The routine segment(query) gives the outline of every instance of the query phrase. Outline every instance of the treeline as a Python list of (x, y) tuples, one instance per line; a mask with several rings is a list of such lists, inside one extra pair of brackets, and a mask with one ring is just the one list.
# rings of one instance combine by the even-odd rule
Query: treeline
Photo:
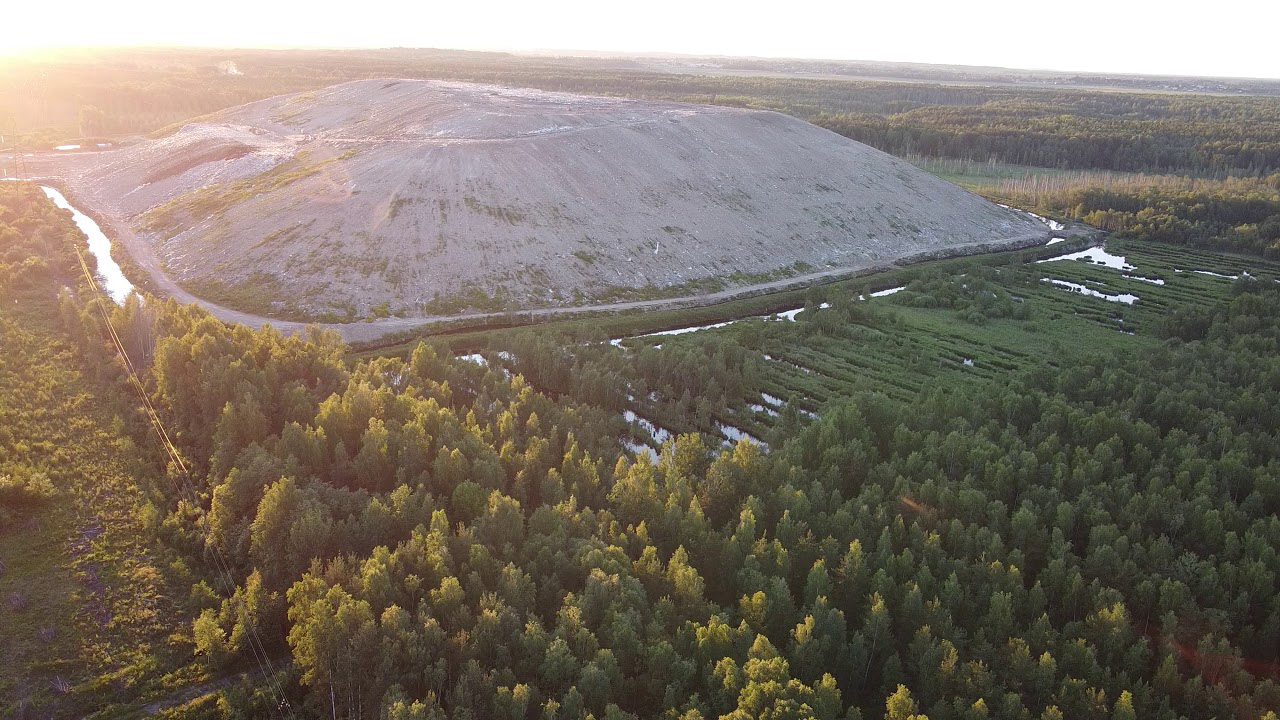
[(1280, 258), (1280, 174), (1261, 180), (1202, 181), (1183, 178), (1114, 180), (1094, 183), (1086, 180), (1045, 191), (1011, 182), (991, 188), (990, 192), (1020, 206), (1036, 208), (1053, 215), (1072, 218), (1124, 237), (1225, 251), (1261, 255), (1269, 259)]
[(985, 160), (1040, 167), (1167, 173), (1173, 172), (1218, 175), (1265, 175), (1280, 169), (1280, 125), (1276, 121), (1278, 104), (1276, 99), (1145, 96), (1057, 91), (1016, 91), (970, 90), (974, 102), (966, 105), (917, 105), (886, 113), (825, 113), (809, 118), (814, 123), (894, 154)]
[(82, 273), (75, 249), (82, 236), (73, 224), (69, 223), (36, 185), (24, 183), (0, 183), (0, 301), (7, 300), (9, 305), (32, 291), (48, 296), (51, 288), (78, 287)]
[[(1217, 78), (1174, 76), (1109, 75), (1071, 72), (898, 62), (866, 61), (842, 61), (787, 59), (728, 58), (717, 60), (716, 65), (727, 69), (763, 72), (777, 72), (895, 78), (929, 82), (1004, 85), (1051, 85), (1069, 89), (1082, 86), (1086, 89), (1107, 88), (1119, 90), (1205, 92), (1227, 94), (1280, 95), (1280, 83), (1270, 79)], [(686, 64), (674, 59), (672, 65)]]
[[(475, 81), (551, 90), (751, 107), (786, 112), (897, 155), (918, 154), (1049, 167), (1228, 175), (1264, 175), (1280, 171), (1280, 99), (1005, 87), (950, 86), (903, 83), (657, 73), (641, 69), (635, 62), (612, 59), (516, 57), (504, 54), (414, 50), (356, 51), (205, 51), (133, 50), (68, 56), (43, 63), (0, 63), (0, 106), (10, 106), (19, 130), (32, 133), (30, 141), (90, 135), (147, 132), (177, 121), (256, 99), (360, 78), (393, 76)], [(235, 61), (238, 74), (228, 74), (220, 63)]]
[[(73, 249), (78, 239), (75, 229), (62, 221), (55, 206), (33, 185), (0, 183), (0, 305), (7, 310), (34, 301), (51, 304), (53, 287), (79, 287), (81, 271)], [(18, 457), (25, 435), (25, 426), (35, 424), (29, 414), (37, 408), (11, 408), (0, 406), (0, 498), (0, 534), (29, 520), (33, 509), (56, 496), (57, 490), (46, 474)], [(49, 378), (32, 378), (33, 370), (0, 362), (0, 386), (12, 400), (52, 382)], [(21, 332), (19, 318), (0, 314), (0, 336), (5, 342), (6, 351), (51, 352), (37, 337), (30, 337)]]
[[(67, 227), (55, 208), (35, 185), (0, 184), (0, 309), (0, 338), (7, 354), (16, 353), (38, 356), (55, 356), (59, 349), (37, 334), (24, 332), (20, 318), (13, 311), (35, 302), (54, 307), (53, 287), (79, 287), (82, 273), (73, 250), (78, 239), (74, 226)], [(46, 471), (29, 463), (29, 441), (38, 435), (47, 416), (39, 403), (26, 399), (31, 395), (47, 395), (53, 386), (66, 378), (50, 368), (49, 372), (0, 356), (0, 414), (0, 536), (24, 525), (60, 493)], [(6, 559), (0, 555), (0, 567)]]

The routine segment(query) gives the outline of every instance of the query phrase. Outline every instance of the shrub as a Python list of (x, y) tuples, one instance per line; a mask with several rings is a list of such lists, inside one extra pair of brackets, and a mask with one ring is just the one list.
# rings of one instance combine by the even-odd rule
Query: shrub
[(57, 492), (49, 478), (43, 473), (25, 466), (18, 466), (0, 474), (0, 507), (9, 508), (30, 505), (46, 501), (56, 496)]

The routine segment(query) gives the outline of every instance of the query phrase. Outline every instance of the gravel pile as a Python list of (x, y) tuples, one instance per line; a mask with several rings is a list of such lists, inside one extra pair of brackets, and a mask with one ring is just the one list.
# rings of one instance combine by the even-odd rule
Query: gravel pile
[(872, 267), (905, 257), (1047, 236), (1045, 226), (1021, 213), (1003, 209), (880, 151), (774, 112), (593, 97), (457, 83), (409, 80), (368, 80), (251, 103), (191, 123), (170, 135), (105, 155), (103, 163), (68, 179), (76, 193), (110, 216), (123, 219), (152, 247), (170, 276), (184, 284), (216, 281), (239, 291), (268, 296), (277, 307), (362, 317), (379, 304), (408, 316), (436, 313), (457, 299), (499, 296), (524, 307), (571, 306), (616, 296), (620, 288), (669, 293), (713, 277), (742, 284), (785, 274)]

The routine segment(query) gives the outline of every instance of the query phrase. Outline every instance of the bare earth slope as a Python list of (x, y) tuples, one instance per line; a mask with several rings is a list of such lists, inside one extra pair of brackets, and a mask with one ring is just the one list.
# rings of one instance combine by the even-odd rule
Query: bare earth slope
[(294, 316), (360, 318), (383, 302), (391, 312), (413, 316), (474, 308), (494, 309), (493, 295), (523, 307), (553, 307), (666, 294), (677, 295), (839, 268), (867, 267), (923, 253), (1046, 236), (1044, 225), (935, 178), (896, 158), (790, 117), (771, 112), (591, 97), (456, 83), (373, 79), (253, 103), (189, 124), (171, 135), (106, 155), (104, 163), (72, 180), (75, 191), (149, 241), (168, 274), (191, 291)]

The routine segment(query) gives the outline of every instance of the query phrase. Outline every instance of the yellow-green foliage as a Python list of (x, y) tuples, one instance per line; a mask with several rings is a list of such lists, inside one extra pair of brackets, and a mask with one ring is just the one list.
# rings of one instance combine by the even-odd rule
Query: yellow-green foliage
[(0, 183), (0, 303), (11, 307), (18, 299), (30, 297), (32, 292), (49, 300), (60, 287), (75, 284), (82, 273), (75, 252), (75, 243), (82, 237), (65, 215), (54, 206), (36, 185), (24, 183)]
[(1052, 214), (1079, 220), (1125, 237), (1260, 255), (1270, 259), (1280, 258), (1280, 174), (1264, 178), (1232, 178), (1216, 180), (1171, 176), (1132, 176), (1120, 178), (1084, 175), (1074, 178), (1028, 178), (1003, 181), (990, 189), (992, 194), (1022, 207), (1035, 207)]
[(57, 495), (57, 491), (44, 473), (26, 466), (19, 465), (0, 473), (0, 525), (6, 518), (5, 510), (39, 503), (51, 499)]

